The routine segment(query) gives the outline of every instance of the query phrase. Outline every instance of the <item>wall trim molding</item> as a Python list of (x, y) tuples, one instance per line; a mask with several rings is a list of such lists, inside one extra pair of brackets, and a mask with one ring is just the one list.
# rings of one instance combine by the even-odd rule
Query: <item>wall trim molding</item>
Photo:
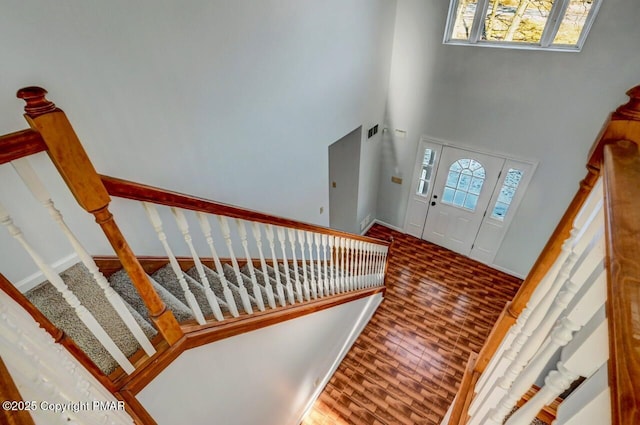
[(361, 233), (361, 235), (365, 235), (371, 228), (374, 224), (378, 224), (399, 232), (405, 234), (406, 232), (401, 228), (390, 224), (378, 219), (375, 219), (371, 221), (371, 222)]
[(486, 264), (492, 268), (510, 275), (524, 280), (526, 277), (526, 275), (521, 274), (507, 268), (498, 265), (494, 263), (490, 264)]
[[(47, 280), (42, 272), (38, 271), (26, 277), (15, 283), (15, 287), (21, 292), (24, 293), (41, 283)], [(59, 274), (63, 272), (80, 261), (78, 254), (74, 252), (52, 263), (51, 267)]]

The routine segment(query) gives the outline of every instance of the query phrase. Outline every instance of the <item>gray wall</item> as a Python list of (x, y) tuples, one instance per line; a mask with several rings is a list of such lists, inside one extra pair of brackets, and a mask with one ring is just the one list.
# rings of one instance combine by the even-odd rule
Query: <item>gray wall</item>
[[(3, 59), (0, 93), (0, 135), (27, 127), (21, 115), (22, 102), (15, 99), (15, 91), (25, 85), (41, 85), (50, 91), (49, 97), (65, 110), (99, 172), (322, 225), (329, 225), (327, 146), (359, 126), (383, 121), (387, 91), (396, 2), (392, 0), (265, 0), (255, 1), (194, 0), (187, 2), (160, 0), (89, 2), (74, 0), (55, 2), (43, 0), (0, 0), (0, 55)], [(379, 136), (362, 145), (358, 200), (359, 218), (376, 213), (380, 142)], [(11, 255), (0, 258), (0, 270), (14, 282), (34, 271), (30, 261), (2, 229), (0, 233), (0, 248)], [(50, 225), (44, 220), (21, 220), (47, 223), (28, 233), (38, 242), (49, 243), (42, 250), (47, 261), (54, 262), (71, 252)], [(15, 191), (3, 183), (0, 198), (17, 218), (34, 214), (31, 207), (20, 206)], [(110, 253), (101, 235), (82, 231), (81, 236), (94, 253)], [(132, 240), (137, 238), (137, 229), (148, 224), (123, 224)], [(2, 173), (3, 181), (13, 173), (11, 169)]]
[[(387, 116), (387, 126), (408, 131), (406, 139), (395, 139), (392, 132), (385, 136), (377, 217), (395, 226), (403, 226), (417, 144), (420, 136), (426, 135), (459, 144), (540, 162), (539, 166), (495, 261), (497, 265), (520, 274), (526, 274), (576, 191), (578, 182), (584, 176), (587, 153), (608, 113), (626, 100), (623, 92), (640, 82), (640, 26), (637, 22), (640, 12), (640, 2), (628, 0), (609, 0), (604, 2), (581, 54), (442, 45), (448, 2), (432, 0), (398, 0)], [(402, 186), (391, 183), (390, 178), (395, 172), (405, 179)]]

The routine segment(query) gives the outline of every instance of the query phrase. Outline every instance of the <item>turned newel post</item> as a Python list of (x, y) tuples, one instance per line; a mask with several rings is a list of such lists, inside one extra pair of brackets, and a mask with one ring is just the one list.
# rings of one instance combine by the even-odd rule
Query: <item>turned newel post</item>
[(108, 209), (110, 198), (98, 174), (94, 168), (65, 114), (45, 97), (47, 91), (39, 87), (27, 87), (18, 91), (17, 97), (25, 101), (25, 117), (31, 128), (39, 132), (48, 149), (49, 156), (80, 206), (95, 216), (96, 221), (101, 227), (144, 302), (159, 332), (170, 345), (176, 342), (183, 334), (172, 312), (166, 308), (164, 303), (155, 291), (148, 278), (118, 227)]

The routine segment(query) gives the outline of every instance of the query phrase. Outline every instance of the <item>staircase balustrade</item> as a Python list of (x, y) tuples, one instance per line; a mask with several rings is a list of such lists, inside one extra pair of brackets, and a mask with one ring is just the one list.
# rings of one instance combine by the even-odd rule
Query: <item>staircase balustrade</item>
[[(81, 321), (104, 347), (120, 369), (108, 377), (110, 366), (99, 365), (61, 330), (54, 327), (58, 339), (102, 382), (112, 389), (128, 384), (123, 397), (166, 367), (167, 362), (185, 349), (206, 341), (214, 341), (215, 324), (231, 322), (220, 335), (230, 335), (263, 326), (255, 319), (245, 326), (234, 320), (260, 313), (266, 325), (383, 291), (384, 283), (384, 263), (377, 269), (366, 267), (367, 255), (385, 262), (390, 243), (243, 209), (97, 174), (64, 113), (45, 97), (46, 91), (34, 86), (19, 91), (18, 96), (26, 101), (25, 117), (32, 128), (0, 137), (0, 164), (13, 162), (14, 167), (34, 196), (47, 210), (71, 244), (105, 299), (113, 308), (141, 349), (132, 355), (125, 354), (61, 278), (26, 239), (4, 207), (0, 206), (0, 221), (32, 258), (48, 280), (60, 293)], [(101, 258), (102, 264), (107, 260), (109, 272), (104, 272), (72, 231), (26, 157), (37, 152), (46, 152), (81, 207), (94, 216), (119, 259)], [(157, 239), (165, 257), (136, 257), (109, 211), (112, 195), (139, 203), (149, 220), (148, 240)], [(173, 295), (148, 275), (149, 260), (155, 265), (150, 269), (174, 275), (179, 294)], [(117, 269), (116, 262), (122, 265), (130, 279), (123, 283), (122, 298), (106, 278)], [(41, 312), (22, 295), (14, 293), (14, 298), (24, 305), (36, 320), (45, 320)], [(156, 338), (153, 344), (146, 334), (155, 334), (137, 313), (147, 315), (166, 344)], [(355, 291), (365, 286), (344, 286), (347, 279), (371, 282), (372, 292)], [(173, 241), (173, 232), (167, 230), (174, 220), (181, 237)], [(361, 246), (360, 257), (347, 253), (347, 246)], [(270, 319), (265, 314), (274, 309), (287, 309)], [(190, 257), (176, 257), (176, 253), (186, 246)], [(194, 340), (186, 345), (189, 333), (201, 329), (206, 332), (193, 335)], [(199, 224), (200, 232), (193, 231), (189, 223), (193, 219)], [(220, 244), (226, 246), (227, 258), (220, 257)], [(136, 374), (134, 365), (148, 368), (144, 373)], [(132, 283), (137, 293), (132, 296), (126, 286)], [(315, 303), (304, 309), (297, 306), (311, 300)], [(142, 303), (137, 312), (128, 303)], [(348, 289), (355, 294), (346, 296), (339, 294)], [(185, 322), (179, 324), (171, 309)], [(189, 308), (176, 304), (181, 298)], [(336, 296), (336, 300), (322, 301), (330, 296)], [(243, 252), (244, 258), (238, 258), (235, 252)], [(233, 230), (228, 220), (236, 222)], [(132, 374), (129, 382), (125, 374)]]
[(105, 277), (101, 272), (93, 259), (66, 223), (60, 211), (56, 208), (51, 196), (46, 188), (30, 164), (28, 158), (22, 158), (11, 162), (14, 168), (32, 194), (48, 211), (50, 215), (59, 226), (67, 238), (82, 262), (92, 275), (95, 281), (103, 291), (106, 298), (125, 324), (140, 345), (149, 356), (153, 355), (156, 351), (140, 326), (135, 320), (131, 312), (127, 309), (120, 296), (111, 287)]
[(200, 281), (204, 287), (205, 292), (207, 299), (217, 321), (221, 321), (225, 319), (220, 308), (220, 304), (225, 302), (221, 300), (218, 300), (213, 291), (205, 272), (201, 261), (194, 247), (191, 236), (189, 232), (189, 226), (184, 214), (181, 210), (174, 208), (170, 208), (182, 233), (194, 262)]
[(13, 238), (17, 240), (38, 267), (49, 281), (58, 291), (73, 310), (77, 316), (109, 353), (127, 373), (132, 373), (135, 369), (132, 364), (94, 317), (73, 293), (62, 279), (57, 273), (41, 256), (31, 245), (24, 236), (20, 228), (14, 224), (13, 220), (4, 206), (0, 203), (0, 223), (6, 227)]
[[(630, 425), (640, 423), (640, 343), (637, 337), (637, 313), (640, 309), (640, 154), (640, 86), (628, 91), (631, 100), (611, 114), (592, 150), (587, 166), (589, 172), (556, 230), (513, 301), (508, 304), (475, 362), (465, 373), (464, 382), (476, 382), (460, 390), (442, 425), (529, 425), (546, 405), (560, 401), (554, 425)], [(541, 379), (545, 383), (528, 401), (523, 396)]]
[(199, 324), (204, 324), (206, 321), (203, 315), (200, 307), (194, 295), (188, 285), (178, 262), (167, 240), (167, 237), (163, 229), (163, 223), (154, 204), (148, 203), (143, 203), (145, 211), (168, 257), (170, 265), (174, 272), (184, 293), (188, 305)]
[[(340, 275), (348, 283), (343, 293), (383, 285), (387, 247), (373, 243), (341, 237), (344, 248), (341, 253), (345, 261), (344, 269), (336, 268), (337, 251), (331, 249), (335, 236), (307, 230), (280, 227), (255, 221), (235, 219), (237, 234), (232, 233), (228, 223), (228, 217), (213, 214), (216, 218), (227, 247), (237, 283), (244, 282), (237, 285), (237, 289), (243, 288), (247, 300), (257, 306), (259, 311), (287, 306), (287, 301), (292, 304), (324, 298), (332, 294), (331, 276)], [(207, 213), (195, 212), (174, 207), (168, 207), (177, 220), (179, 228), (184, 237), (196, 268), (203, 284), (209, 284), (202, 262), (195, 249), (196, 235), (189, 234), (188, 215), (194, 213), (203, 228), (203, 235), (212, 253), (217, 275), (224, 276), (222, 261), (218, 256)], [(176, 258), (162, 226), (159, 209), (163, 207), (144, 200), (143, 204), (169, 258)], [(266, 259), (263, 241), (263, 232), (266, 237), (271, 258)], [(183, 273), (177, 261), (170, 260), (178, 277)], [(234, 247), (242, 247), (245, 258), (236, 258)], [(280, 252), (275, 251), (275, 235), (279, 236)], [(250, 305), (244, 310), (249, 314), (254, 314)], [(217, 299), (218, 304), (228, 304), (223, 300)], [(287, 234), (289, 239), (289, 250), (285, 241)], [(248, 225), (254, 238), (249, 238)], [(370, 266), (368, 258), (375, 259)], [(286, 286), (281, 283), (285, 279)]]
[[(223, 289), (226, 305), (233, 317), (238, 317), (239, 313), (237, 307), (233, 294), (230, 288), (223, 270), (223, 267), (214, 244), (211, 232), (211, 227), (206, 214), (198, 212), (196, 215), (200, 224), (201, 229), (211, 253), (214, 263), (216, 271), (220, 279)], [(198, 254), (194, 254), (194, 260), (197, 255)]]

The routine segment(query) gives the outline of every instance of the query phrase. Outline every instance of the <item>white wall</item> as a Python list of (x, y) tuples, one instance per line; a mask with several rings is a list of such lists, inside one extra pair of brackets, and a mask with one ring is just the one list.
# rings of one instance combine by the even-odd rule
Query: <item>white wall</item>
[[(640, 1), (609, 0), (604, 3), (581, 53), (543, 52), (442, 45), (448, 1), (398, 0), (387, 118), (389, 128), (407, 130), (407, 139), (396, 139), (385, 135), (377, 217), (396, 226), (403, 226), (416, 150), (420, 136), (424, 135), (539, 162), (539, 166), (495, 261), (497, 265), (521, 274), (526, 274), (570, 201), (586, 171), (584, 167), (588, 151), (609, 112), (625, 101), (624, 91), (640, 83), (639, 25)], [(404, 178), (403, 185), (392, 184), (390, 178), (394, 172)]]
[(368, 321), (382, 299), (381, 294), (359, 300), (197, 348), (184, 353), (137, 395), (138, 399), (160, 425), (186, 423), (195, 425), (218, 423), (228, 425), (260, 424), (297, 425), (311, 402), (326, 383), (339, 363)]
[[(327, 146), (360, 125), (382, 122), (386, 99), (395, 12), (395, 0), (329, 0), (324, 2), (291, 0), (230, 1), (216, 0), (182, 2), (166, 0), (87, 2), (72, 0), (61, 3), (42, 0), (0, 0), (0, 56), (3, 60), (0, 94), (0, 134), (27, 127), (21, 115), (22, 102), (14, 98), (17, 89), (27, 85), (41, 85), (50, 91), (49, 97), (65, 110), (99, 172), (323, 225), (328, 225)], [(375, 215), (380, 147), (379, 137), (362, 145), (358, 216)], [(28, 261), (2, 256), (0, 268), (11, 280), (21, 279), (34, 270)], [(44, 254), (51, 262), (68, 254), (56, 246)], [(17, 249), (2, 230), (0, 244), (3, 252)], [(49, 225), (33, 232), (50, 241)], [(19, 215), (28, 214), (26, 207), (11, 207)], [(0, 202), (15, 198), (11, 190)]]

